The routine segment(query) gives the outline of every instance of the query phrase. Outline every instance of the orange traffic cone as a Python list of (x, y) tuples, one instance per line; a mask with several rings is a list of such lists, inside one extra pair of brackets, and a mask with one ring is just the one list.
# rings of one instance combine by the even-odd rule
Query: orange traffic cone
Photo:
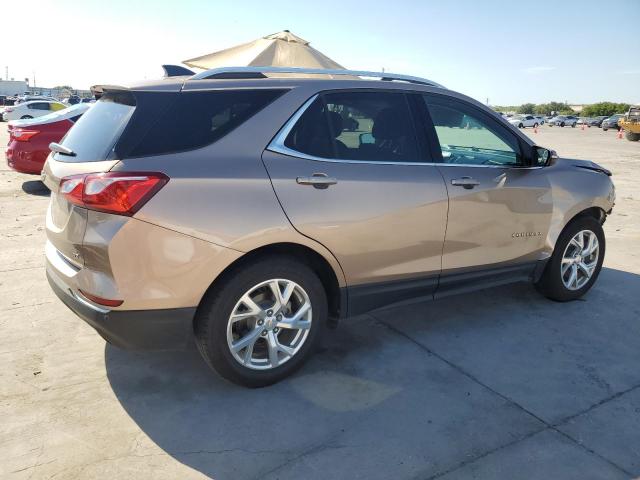
[(534, 134), (537, 134), (538, 132), (538, 127), (536, 126), (534, 126)]
[(624, 130), (623, 129), (619, 129), (618, 134), (617, 132), (617, 137), (618, 139), (622, 139), (623, 138), (623, 134)]
[(585, 131), (583, 130), (585, 130), (585, 126), (584, 121), (581, 125), (581, 130)]

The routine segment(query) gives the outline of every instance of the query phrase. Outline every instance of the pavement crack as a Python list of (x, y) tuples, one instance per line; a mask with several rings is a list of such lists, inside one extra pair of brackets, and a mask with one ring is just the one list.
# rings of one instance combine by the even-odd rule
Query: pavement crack
[[(381, 320), (373, 315), (368, 314), (373, 320), (386, 327), (393, 332), (409, 341), (425, 351), (430, 355), (442, 361), (458, 372), (489, 391), (498, 396), (543, 424), (544, 428), (502, 447), (497, 447), (496, 451), (519, 442), (536, 434), (546, 430), (552, 430), (567, 439), (580, 448), (612, 466), (626, 475), (632, 477), (633, 475), (617, 464), (609, 459), (601, 455), (590, 448), (559, 429), (557, 425), (568, 421), (565, 419), (561, 422), (553, 424), (543, 419), (506, 395), (496, 390), (480, 380), (459, 366), (397, 328)], [(436, 474), (428, 478), (433, 479), (438, 478), (446, 473), (457, 470), (462, 467), (486, 456), (494, 452), (490, 451), (461, 462), (456, 466), (446, 472)], [(594, 406), (581, 413), (582, 414), (640, 386), (636, 386), (607, 398)], [(568, 419), (573, 418), (576, 416), (568, 417)]]

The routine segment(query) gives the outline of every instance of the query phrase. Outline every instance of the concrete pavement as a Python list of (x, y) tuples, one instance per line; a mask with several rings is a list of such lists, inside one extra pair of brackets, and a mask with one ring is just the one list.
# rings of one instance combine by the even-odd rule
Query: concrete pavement
[[(209, 371), (196, 352), (129, 353), (110, 346), (59, 302), (49, 290), (43, 270), (44, 216), (48, 198), (35, 177), (20, 175), (0, 166), (0, 366), (0, 477), (14, 479), (76, 478), (233, 479), (345, 478), (469, 479), (628, 478), (640, 475), (640, 195), (640, 144), (615, 139), (615, 132), (542, 127), (534, 138), (565, 156), (595, 160), (613, 171), (618, 195), (616, 209), (605, 225), (608, 244), (604, 269), (594, 289), (580, 301), (560, 305), (540, 297), (530, 285), (516, 285), (379, 312), (346, 321), (325, 340), (323, 350), (293, 378), (263, 390), (247, 390), (224, 382)], [(0, 145), (6, 145), (5, 124), (0, 124)]]

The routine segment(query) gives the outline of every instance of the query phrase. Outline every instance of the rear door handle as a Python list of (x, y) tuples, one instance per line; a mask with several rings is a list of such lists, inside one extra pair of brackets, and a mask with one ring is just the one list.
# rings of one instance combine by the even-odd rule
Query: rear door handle
[(471, 177), (469, 177), (465, 176), (457, 179), (453, 179), (451, 180), (451, 184), (455, 186), (461, 186), (466, 189), (471, 189), (478, 185), (480, 185), (480, 182)]
[(325, 189), (332, 185), (337, 184), (337, 178), (330, 177), (323, 173), (315, 173), (311, 176), (305, 177), (297, 177), (296, 182), (301, 185), (311, 185), (319, 189)]

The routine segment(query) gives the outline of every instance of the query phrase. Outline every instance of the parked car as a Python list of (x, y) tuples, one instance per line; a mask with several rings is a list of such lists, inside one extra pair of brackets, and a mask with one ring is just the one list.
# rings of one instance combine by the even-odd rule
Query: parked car
[(35, 119), (25, 120), (14, 120), (9, 122), (8, 127), (10, 139), (6, 152), (7, 165), (18, 172), (32, 174), (40, 174), (49, 153), (49, 143), (54, 142), (59, 142), (80, 117), (90, 108), (90, 104), (79, 104)]
[(591, 126), (601, 127), (603, 120), (607, 118), (606, 116), (598, 116), (596, 117), (592, 117), (590, 120), (588, 125)]
[(562, 127), (567, 126), (575, 127), (577, 123), (577, 118), (573, 116), (567, 116), (559, 115), (552, 118), (548, 121), (548, 126), (558, 126)]
[(546, 120), (545, 116), (541, 115), (534, 115), (535, 118), (538, 119), (539, 124), (542, 125), (546, 122)]
[(618, 121), (624, 117), (624, 114), (615, 114), (603, 120), (601, 124), (601, 127), (603, 131), (607, 131), (609, 129), (614, 129), (618, 131), (620, 130), (620, 126), (618, 125)]
[[(52, 149), (42, 174), (45, 183), (52, 192), (46, 226), (46, 271), (52, 289), (62, 301), (114, 345), (127, 348), (187, 347), (193, 337), (205, 361), (225, 378), (250, 387), (269, 385), (291, 374), (312, 354), (326, 328), (344, 318), (385, 306), (432, 298), (518, 281), (532, 281), (545, 296), (561, 302), (577, 299), (590, 289), (600, 272), (606, 248), (602, 225), (616, 200), (609, 171), (587, 160), (562, 159), (505, 122), (484, 105), (430, 81), (390, 74), (353, 72), (345, 70), (315, 81), (288, 77), (285, 84), (277, 75), (305, 71), (279, 68), (244, 67), (207, 70), (191, 77), (171, 77), (128, 87), (102, 86), (103, 96)], [(359, 121), (358, 132), (345, 131), (341, 113), (349, 110)], [(465, 128), (470, 119), (480, 128)]]
[(540, 125), (540, 120), (532, 115), (516, 115), (508, 119), (509, 123), (519, 128), (533, 127), (536, 128)]
[(587, 117), (579, 117), (577, 120), (576, 124), (579, 125), (589, 125), (589, 123), (591, 119)]
[(40, 117), (68, 107), (61, 102), (53, 101), (29, 101), (5, 108), (2, 114), (3, 121), (7, 121), (21, 119), (28, 119)]
[(56, 98), (48, 96), (36, 95), (24, 95), (16, 98), (15, 103), (16, 105), (19, 104), (37, 100), (48, 101), (53, 101), (57, 102), (58, 100)]

